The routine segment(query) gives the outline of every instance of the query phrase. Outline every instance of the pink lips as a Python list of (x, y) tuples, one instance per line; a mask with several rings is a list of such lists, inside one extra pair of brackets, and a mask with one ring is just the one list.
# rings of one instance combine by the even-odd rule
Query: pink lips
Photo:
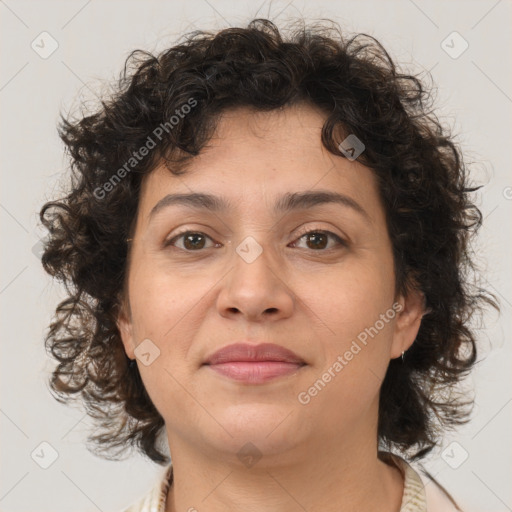
[(293, 352), (278, 345), (266, 343), (257, 345), (252, 345), (244, 343), (237, 343), (222, 348), (207, 358), (205, 364), (218, 373), (238, 381), (255, 384), (262, 383), (278, 377), (292, 374), (305, 365), (304, 361)]

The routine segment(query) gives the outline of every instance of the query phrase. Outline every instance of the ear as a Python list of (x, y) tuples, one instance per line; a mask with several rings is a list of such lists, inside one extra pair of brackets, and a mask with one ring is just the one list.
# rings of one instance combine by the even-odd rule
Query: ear
[(393, 340), (391, 348), (391, 359), (396, 358), (409, 349), (415, 340), (420, 327), (422, 318), (425, 313), (425, 301), (423, 293), (416, 288), (411, 287), (405, 296), (400, 296), (397, 301), (397, 309), (398, 313), (396, 319)]
[(131, 359), (135, 359), (134, 351), (135, 347), (133, 335), (133, 327), (131, 319), (131, 315), (129, 311), (129, 307), (123, 299), (117, 318), (116, 323), (118, 328), (126, 354)]

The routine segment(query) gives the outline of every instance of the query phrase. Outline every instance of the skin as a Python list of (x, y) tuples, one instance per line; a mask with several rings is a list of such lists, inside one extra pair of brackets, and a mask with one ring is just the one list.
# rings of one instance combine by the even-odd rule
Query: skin
[[(127, 356), (135, 358), (134, 348), (148, 338), (161, 352), (148, 367), (136, 359), (141, 377), (152, 401), (164, 419), (174, 470), (174, 482), (169, 491), (165, 511), (248, 511), (269, 512), (322, 511), (357, 510), (399, 511), (404, 483), (400, 471), (377, 458), (378, 393), (390, 359), (399, 357), (413, 343), (422, 320), (423, 300), (419, 291), (396, 297), (392, 249), (373, 172), (358, 162), (330, 154), (321, 144), (320, 134), (325, 115), (312, 107), (304, 104), (264, 113), (242, 108), (224, 113), (211, 140), (182, 176), (174, 176), (162, 165), (144, 178), (133, 238), (128, 279), (128, 300), (117, 321)], [(307, 364), (298, 372), (263, 384), (253, 385), (233, 381), (202, 365), (206, 357), (223, 346), (242, 340), (277, 343), (296, 352)], [(358, 336), (396, 303), (402, 308), (316, 395), (305, 406), (297, 399), (347, 350)], [(339, 204), (324, 204), (276, 216), (272, 209), (275, 199), (286, 192), (331, 190), (349, 196), (365, 210), (366, 216)], [(150, 210), (168, 193), (204, 192), (227, 198), (232, 204), (224, 213), (173, 205), (163, 209), (150, 220)], [(234, 250), (249, 235), (262, 247), (262, 253), (250, 264)], [(163, 243), (184, 228), (208, 235), (187, 246), (183, 236), (165, 248)], [(309, 241), (303, 232), (328, 230), (348, 242), (344, 246), (331, 236)], [(251, 467), (236, 455), (250, 441), (253, 456), (262, 456)]]

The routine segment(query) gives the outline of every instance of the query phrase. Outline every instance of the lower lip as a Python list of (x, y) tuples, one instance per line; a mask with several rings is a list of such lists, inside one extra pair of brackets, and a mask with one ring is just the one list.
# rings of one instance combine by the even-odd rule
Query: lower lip
[(211, 369), (225, 376), (238, 381), (256, 384), (257, 383), (263, 383), (276, 378), (281, 377), (295, 373), (304, 365), (300, 364), (272, 361), (261, 361), (259, 362), (233, 362), (208, 365)]

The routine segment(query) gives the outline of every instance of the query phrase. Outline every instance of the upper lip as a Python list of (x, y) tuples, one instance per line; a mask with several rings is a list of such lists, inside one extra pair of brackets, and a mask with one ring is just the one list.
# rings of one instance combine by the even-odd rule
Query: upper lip
[(211, 365), (232, 362), (259, 362), (266, 361), (285, 362), (299, 364), (305, 364), (304, 360), (292, 351), (276, 344), (268, 343), (262, 343), (257, 345), (245, 343), (236, 343), (223, 347), (212, 354), (206, 359), (204, 364)]

